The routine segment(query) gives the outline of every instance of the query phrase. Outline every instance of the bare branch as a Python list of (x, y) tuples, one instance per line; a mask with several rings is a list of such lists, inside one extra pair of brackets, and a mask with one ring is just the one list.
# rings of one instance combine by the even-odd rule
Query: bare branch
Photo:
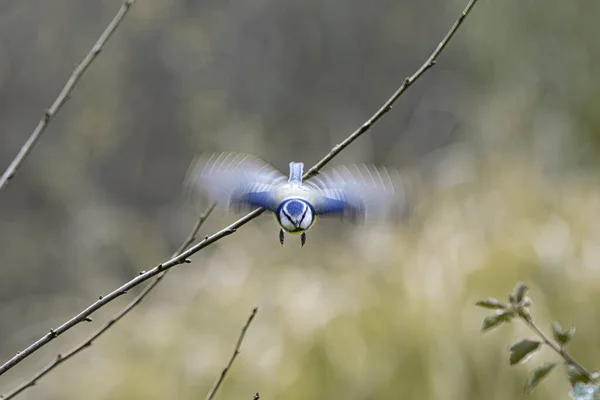
[(105, 296), (100, 296), (98, 300), (83, 310), (75, 316), (55, 329), (51, 329), (48, 333), (10, 359), (0, 367), (0, 375), (4, 373), (16, 365), (24, 359), (63, 333), (89, 318), (91, 314), (108, 303), (125, 294), (130, 290), (149, 279), (164, 272), (173, 267), (180, 264), (186, 263), (189, 257), (204, 248), (223, 238), (232, 234), (239, 228), (262, 213), (265, 210), (257, 209), (244, 217), (213, 235), (209, 236), (189, 249), (178, 255), (146, 272), (142, 272), (136, 277), (120, 287), (111, 292)]
[(216, 394), (225, 378), (233, 363), (239, 354), (240, 348), (247, 331), (257, 312), (259, 308), (255, 307), (249, 317), (242, 329), (233, 352), (227, 364), (221, 373), (219, 377), (206, 397), (206, 400), (212, 400)]
[(0, 191), (13, 178), (20, 167), (46, 129), (50, 122), (56, 115), (69, 98), (72, 91), (80, 79), (94, 60), (103, 49), (106, 43), (117, 28), (135, 1), (136, 0), (125, 0), (112, 20), (91, 49), (75, 69), (57, 97), (49, 108), (44, 113), (34, 130), (17, 155), (0, 178)]
[[(0, 396), (0, 400), (8, 400), (13, 398), (22, 392), (36, 384), (38, 380), (46, 375), (61, 364), (85, 349), (91, 347), (95, 340), (101, 336), (126, 315), (135, 307), (142, 302), (147, 295), (159, 284), (169, 271), (165, 271), (143, 289), (129, 304), (116, 314), (100, 328), (79, 344), (64, 354), (58, 354), (55, 359), (27, 380), (9, 392), (4, 395)], [(212, 204), (204, 213), (200, 215), (194, 227), (186, 239), (172, 257), (177, 256), (187, 249), (195, 240), (200, 229), (215, 208), (215, 204)]]
[[(232, 234), (238, 229), (263, 213), (264, 209), (260, 208), (251, 212), (230, 225), (210, 236), (206, 236), (202, 241), (180, 254), (146, 272), (142, 273), (135, 278), (105, 296), (101, 296), (98, 300), (72, 318), (55, 329), (51, 330), (45, 335), (0, 366), (0, 376), (39, 349), (63, 333), (84, 321), (95, 311), (124, 294), (131, 289), (151, 278), (177, 265), (188, 262), (189, 257), (206, 247)], [(366, 122), (343, 142), (337, 145), (320, 161), (303, 175), (304, 180), (318, 174), (319, 170), (378, 121), (391, 107), (394, 103), (414, 81), (435, 64), (435, 60), (446, 46), (475, 4), (477, 0), (470, 0), (468, 4), (457, 20), (432, 54), (413, 76), (406, 79), (390, 99)]]
[(350, 135), (342, 142), (337, 145), (320, 161), (314, 166), (307, 171), (303, 178), (308, 179), (318, 174), (321, 169), (339, 153), (372, 127), (379, 119), (392, 109), (393, 105), (402, 94), (427, 71), (435, 65), (438, 57), (446, 47), (463, 22), (475, 5), (478, 0), (470, 0), (466, 7), (434, 51), (423, 65), (412, 75), (406, 78), (401, 85), (376, 113), (372, 116), (361, 126)]

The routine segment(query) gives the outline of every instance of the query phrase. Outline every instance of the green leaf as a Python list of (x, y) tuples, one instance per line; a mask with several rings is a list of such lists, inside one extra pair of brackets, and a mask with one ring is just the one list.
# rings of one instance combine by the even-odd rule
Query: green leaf
[(562, 327), (558, 321), (554, 321), (552, 324), (552, 330), (554, 338), (557, 341), (559, 341), (558, 337), (563, 334), (564, 334)]
[(481, 307), (491, 309), (506, 309), (506, 305), (499, 301), (498, 299), (494, 298), (488, 298), (488, 299), (480, 301), (479, 301), (474, 305)]
[(482, 333), (486, 332), (502, 323), (510, 321), (514, 315), (512, 311), (508, 310), (498, 310), (492, 314), (488, 315), (484, 320), (481, 329)]
[(522, 307), (528, 307), (532, 305), (531, 297), (525, 296), (519, 304)]
[(554, 339), (562, 346), (566, 345), (572, 338), (575, 332), (575, 327), (571, 326), (567, 331), (564, 331), (560, 324), (555, 320), (552, 325), (552, 328)]
[(524, 393), (529, 393), (550, 373), (558, 363), (550, 363), (546, 362), (541, 366), (535, 369), (529, 377), (527, 381), (524, 389)]
[(522, 361), (525, 362), (529, 357), (532, 353), (539, 349), (541, 342), (529, 340), (530, 339), (519, 339), (511, 345), (510, 350), (509, 359), (510, 365), (514, 365)]
[(518, 315), (524, 319), (524, 320), (529, 321), (531, 320), (531, 315), (527, 309), (523, 307), (517, 307), (516, 311)]
[(572, 386), (574, 386), (578, 383), (582, 383), (586, 384), (591, 382), (589, 380), (586, 376), (585, 373), (584, 373), (577, 367), (575, 365), (569, 364), (567, 367), (567, 373), (569, 381)]
[(516, 285), (513, 294), (514, 303), (519, 303), (523, 301), (526, 292), (527, 292), (528, 288), (524, 283), (520, 282)]

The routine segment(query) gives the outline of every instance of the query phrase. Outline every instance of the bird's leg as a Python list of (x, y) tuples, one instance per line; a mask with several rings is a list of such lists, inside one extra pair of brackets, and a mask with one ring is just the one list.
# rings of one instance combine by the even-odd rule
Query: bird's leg
[(284, 246), (284, 233), (283, 229), (280, 229), (279, 236), (279, 240), (282, 247)]
[(301, 234), (301, 246), (302, 248), (305, 244), (306, 240), (306, 234), (307, 233), (303, 232)]

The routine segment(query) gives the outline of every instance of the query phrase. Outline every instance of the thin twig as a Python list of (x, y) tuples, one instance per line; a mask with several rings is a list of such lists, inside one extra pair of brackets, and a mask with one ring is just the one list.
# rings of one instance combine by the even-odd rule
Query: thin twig
[(560, 346), (549, 338), (535, 323), (530, 315), (526, 314), (525, 316), (519, 315), (524, 322), (542, 339), (544, 343), (561, 356), (566, 362), (566, 363), (571, 365), (578, 369), (583, 376), (590, 381), (593, 381), (594, 379), (593, 375), (588, 371), (568, 353), (564, 348)]
[[(263, 213), (264, 209), (258, 208), (221, 230), (203, 240), (179, 255), (167, 261), (140, 275), (96, 301), (72, 318), (55, 329), (50, 330), (49, 332), (0, 366), (0, 376), (61, 334), (87, 319), (95, 311), (124, 294), (131, 289), (151, 278), (177, 265), (188, 262), (189, 257), (206, 247), (232, 234), (238, 229)], [(317, 174), (320, 169), (351, 143), (364, 133), (390, 109), (392, 105), (408, 87), (426, 71), (434, 65), (437, 58), (473, 7), (477, 0), (470, 0), (466, 7), (445, 37), (425, 63), (413, 76), (406, 79), (401, 86), (379, 111), (378, 111), (360, 128), (349, 136), (345, 141), (337, 145), (320, 161), (306, 172), (302, 178), (306, 179)]]
[[(116, 314), (100, 328), (86, 339), (76, 346), (64, 354), (58, 354), (55, 359), (27, 380), (6, 394), (0, 396), (0, 400), (8, 400), (13, 398), (27, 389), (34, 386), (38, 380), (69, 359), (85, 349), (91, 347), (94, 341), (102, 335), (126, 315), (135, 307), (142, 302), (147, 295), (159, 284), (169, 271), (165, 271), (149, 284), (126, 306)], [(204, 213), (199, 216), (197, 222), (188, 236), (173, 256), (174, 257), (180, 254), (188, 248), (195, 240), (200, 229), (215, 208), (215, 204), (212, 204)]]
[(233, 363), (239, 354), (241, 345), (248, 329), (256, 314), (259, 308), (255, 307), (246, 322), (242, 329), (233, 352), (227, 364), (221, 373), (219, 377), (206, 397), (206, 400), (212, 400), (216, 394), (225, 378)]
[(206, 236), (206, 238), (179, 255), (157, 266), (146, 272), (142, 272), (136, 277), (120, 287), (111, 292), (105, 296), (100, 296), (98, 300), (83, 310), (75, 316), (55, 329), (51, 329), (48, 333), (14, 356), (0, 367), (0, 375), (12, 368), (37, 350), (50, 342), (63, 333), (80, 323), (86, 321), (92, 313), (119, 297), (125, 294), (130, 290), (149, 279), (164, 272), (177, 265), (189, 262), (188, 258), (195, 253), (221, 239), (234, 233), (237, 229), (256, 217), (265, 210), (257, 209), (229, 226), (210, 236)]
[(382, 117), (391, 110), (393, 105), (402, 94), (427, 71), (435, 65), (438, 57), (446, 47), (463, 22), (477, 2), (477, 0), (470, 0), (466, 7), (434, 51), (423, 65), (412, 75), (406, 78), (401, 85), (376, 113), (372, 116), (360, 127), (356, 130), (342, 142), (337, 145), (320, 161), (314, 166), (308, 170), (303, 178), (308, 179), (318, 174), (321, 169), (339, 153), (369, 129)]
[(60, 92), (50, 107), (45, 112), (30, 136), (14, 159), (0, 178), (0, 190), (13, 178), (20, 167), (46, 129), (50, 122), (56, 115), (69, 98), (72, 91), (80, 79), (94, 60), (103, 49), (106, 43), (117, 28), (135, 1), (136, 0), (125, 0), (116, 14), (92, 48), (77, 66)]

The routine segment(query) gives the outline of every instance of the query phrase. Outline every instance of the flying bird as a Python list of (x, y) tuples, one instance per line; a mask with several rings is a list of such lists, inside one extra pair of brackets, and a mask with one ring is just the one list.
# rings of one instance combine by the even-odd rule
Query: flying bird
[(397, 182), (386, 169), (363, 165), (354, 165), (331, 168), (306, 181), (303, 180), (303, 162), (289, 162), (289, 176), (285, 176), (268, 164), (252, 155), (240, 153), (221, 153), (201, 157), (191, 165), (186, 181), (188, 185), (201, 192), (206, 192), (212, 200), (223, 204), (231, 209), (238, 210), (242, 207), (261, 207), (273, 213), (280, 227), (279, 236), (280, 244), (284, 245), (285, 233), (300, 234), (302, 248), (306, 241), (306, 231), (311, 228), (318, 216), (339, 216), (353, 220), (381, 217), (386, 218), (393, 206), (404, 202), (403, 192), (397, 190)]

